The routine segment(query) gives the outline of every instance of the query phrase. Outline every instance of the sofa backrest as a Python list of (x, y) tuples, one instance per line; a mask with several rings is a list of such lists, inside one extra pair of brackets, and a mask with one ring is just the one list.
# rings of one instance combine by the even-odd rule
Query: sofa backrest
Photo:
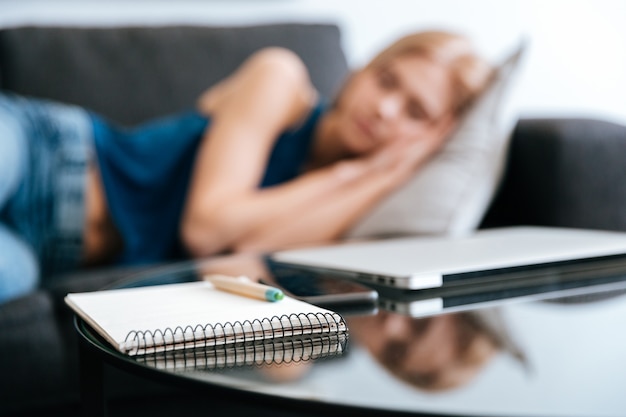
[[(254, 51), (267, 46), (283, 46), (296, 52), (308, 67), (314, 84), (323, 95), (331, 97), (349, 71), (341, 43), (340, 30), (336, 25), (294, 23), (231, 27), (167, 26), (155, 27), (88, 28), (78, 27), (25, 27), (0, 29), (0, 88), (24, 94), (83, 105), (116, 121), (128, 125), (191, 107), (199, 93), (231, 72)], [(597, 120), (571, 119), (523, 119), (517, 126), (510, 149), (506, 173), (499, 193), (482, 223), (482, 227), (528, 224), (626, 230), (626, 188), (622, 184), (626, 175), (622, 156), (626, 154), (626, 127)]]
[(604, 120), (577, 118), (548, 118), (544, 119), (521, 119), (515, 130), (509, 152), (506, 172), (499, 191), (482, 223), (482, 227), (492, 227), (514, 225), (537, 225), (626, 231), (626, 164), (623, 159), (626, 154), (626, 126)]
[(333, 24), (301, 24), (297, 23), (231, 27), (210, 27), (188, 26), (88, 28), (78, 27), (31, 27), (9, 28), (0, 31), (0, 88), (18, 93), (83, 105), (122, 124), (134, 124), (150, 118), (186, 109), (192, 106), (200, 92), (229, 74), (254, 51), (267, 46), (281, 46), (292, 50), (300, 56), (309, 69), (313, 83), (323, 95), (331, 96), (349, 70), (341, 44), (339, 28)]

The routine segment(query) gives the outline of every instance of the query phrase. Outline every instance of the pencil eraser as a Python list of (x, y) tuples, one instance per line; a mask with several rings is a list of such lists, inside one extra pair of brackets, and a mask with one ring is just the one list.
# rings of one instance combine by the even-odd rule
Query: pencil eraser
[(270, 288), (266, 290), (265, 295), (266, 299), (269, 301), (273, 302), (282, 300), (284, 297), (284, 295), (282, 291), (274, 288)]

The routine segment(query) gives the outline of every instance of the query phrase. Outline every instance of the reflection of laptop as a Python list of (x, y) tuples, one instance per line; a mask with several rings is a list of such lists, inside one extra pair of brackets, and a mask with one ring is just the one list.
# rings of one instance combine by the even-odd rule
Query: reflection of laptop
[(406, 289), (421, 289), (493, 282), (505, 279), (525, 279), (530, 276), (554, 273), (555, 269), (591, 276), (597, 271), (606, 268), (626, 271), (626, 233), (590, 230), (538, 227), (510, 227), (495, 229), (486, 229), (464, 237), (413, 237), (349, 243), (276, 252), (270, 256), (274, 261), (335, 274), (369, 283)]
[(622, 296), (626, 295), (626, 272), (621, 274), (600, 276), (583, 279), (576, 279), (565, 274), (553, 277), (541, 277), (528, 280), (519, 280), (488, 286), (479, 285), (471, 290), (454, 287), (448, 290), (440, 288), (417, 291), (405, 291), (400, 293), (396, 290), (378, 288), (379, 295), (378, 304), (381, 309), (415, 317), (423, 317), (436, 314), (457, 312), (501, 305), (512, 301), (532, 301), (567, 297), (574, 298), (579, 302), (591, 301), (607, 297), (603, 293)]

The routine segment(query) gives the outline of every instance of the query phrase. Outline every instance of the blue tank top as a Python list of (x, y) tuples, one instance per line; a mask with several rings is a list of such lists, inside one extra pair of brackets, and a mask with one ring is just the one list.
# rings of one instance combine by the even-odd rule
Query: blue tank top
[[(136, 264), (178, 259), (185, 256), (179, 237), (179, 226), (198, 146), (205, 130), (210, 127), (211, 119), (194, 112), (187, 112), (153, 121), (131, 129), (117, 127), (96, 115), (92, 115), (94, 131), (95, 147), (110, 214), (123, 239), (124, 248), (117, 263), (124, 264)], [(299, 175), (308, 156), (314, 131), (324, 106), (321, 102), (313, 110), (304, 123), (294, 130), (286, 131), (278, 137), (270, 156), (260, 187), (276, 185), (292, 179)]]

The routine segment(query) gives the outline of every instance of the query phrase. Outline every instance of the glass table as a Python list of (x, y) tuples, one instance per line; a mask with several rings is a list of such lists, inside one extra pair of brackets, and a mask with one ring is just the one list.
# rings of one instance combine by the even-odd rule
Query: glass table
[[(615, 275), (577, 280), (546, 279), (542, 282), (517, 283), (479, 292), (449, 296), (434, 291), (410, 295), (382, 291), (379, 303), (371, 308), (338, 310), (346, 319), (349, 329), (349, 341), (333, 354), (299, 358), (269, 355), (261, 360), (217, 361), (195, 355), (176, 364), (130, 357), (116, 351), (79, 318), (74, 321), (80, 337), (81, 392), (85, 415), (106, 415), (106, 403), (103, 393), (102, 366), (105, 362), (128, 372), (162, 382), (222, 396), (225, 401), (254, 401), (297, 413), (336, 415), (355, 410), (363, 414), (469, 416), (527, 416), (609, 417), (626, 415), (626, 276)], [(131, 276), (115, 286), (129, 287), (197, 281), (209, 273), (249, 276), (262, 279), (274, 273), (261, 256), (237, 255), (169, 265)]]

